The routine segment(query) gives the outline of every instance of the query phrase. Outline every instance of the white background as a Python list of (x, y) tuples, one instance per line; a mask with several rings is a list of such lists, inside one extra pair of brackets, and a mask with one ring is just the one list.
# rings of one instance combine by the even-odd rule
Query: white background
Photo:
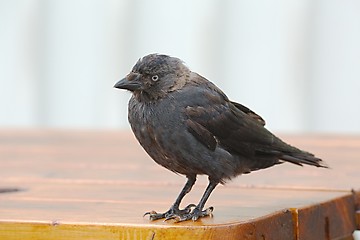
[(231, 99), (244, 104), (263, 116), (271, 130), (281, 132), (322, 132), (360, 134), (360, 1), (352, 0), (296, 0), (251, 1), (189, 0), (183, 1), (169, 0), (165, 1), (131, 0), (118, 1), (112, 0), (0, 0), (0, 127), (102, 128), (128, 128), (126, 109), (130, 94), (113, 88), (114, 83), (128, 73), (138, 58), (153, 52), (169, 54), (183, 59), (190, 68), (216, 83)]

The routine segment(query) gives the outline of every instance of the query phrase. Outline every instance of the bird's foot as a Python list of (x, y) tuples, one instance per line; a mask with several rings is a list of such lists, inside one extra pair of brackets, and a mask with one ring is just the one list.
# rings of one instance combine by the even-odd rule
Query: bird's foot
[(200, 218), (208, 216), (212, 216), (212, 213), (214, 208), (212, 207), (210, 207), (204, 210), (199, 210), (196, 206), (193, 210), (193, 211), (183, 214), (179, 214), (175, 215), (174, 214), (170, 216), (166, 217), (164, 221), (171, 220), (169, 219), (174, 219), (176, 223), (177, 222), (181, 222), (189, 220), (197, 221)]
[(163, 221), (167, 221), (167, 220), (176, 218), (176, 217), (188, 214), (192, 213), (191, 212), (191, 208), (196, 207), (196, 205), (194, 204), (189, 204), (188, 206), (183, 209), (179, 209), (178, 207), (174, 207), (172, 206), (167, 212), (163, 213), (158, 213), (155, 211), (146, 212), (144, 215), (144, 217), (147, 215), (149, 215), (149, 219), (151, 220), (166, 219)]

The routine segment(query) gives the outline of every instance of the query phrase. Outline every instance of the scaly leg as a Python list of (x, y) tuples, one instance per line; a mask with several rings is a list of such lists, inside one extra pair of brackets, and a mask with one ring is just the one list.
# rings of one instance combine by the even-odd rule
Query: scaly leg
[(192, 219), (194, 221), (198, 220), (199, 218), (208, 216), (212, 215), (213, 207), (210, 207), (204, 210), (203, 209), (204, 206), (210, 195), (217, 185), (218, 185), (219, 181), (216, 181), (209, 178), (209, 183), (200, 201), (196, 207), (190, 212), (184, 214), (176, 215), (166, 218), (169, 219), (174, 219), (178, 222), (184, 221)]
[(192, 176), (187, 176), (187, 181), (185, 185), (174, 203), (168, 211), (164, 213), (158, 213), (154, 211), (148, 212), (145, 213), (144, 216), (149, 215), (150, 220), (155, 220), (165, 218), (165, 220), (171, 219), (180, 216), (190, 213), (192, 207), (193, 207), (197, 206), (193, 204), (189, 204), (188, 206), (181, 210), (179, 208), (181, 202), (185, 195), (190, 192), (192, 188), (196, 181), (196, 175), (190, 175)]

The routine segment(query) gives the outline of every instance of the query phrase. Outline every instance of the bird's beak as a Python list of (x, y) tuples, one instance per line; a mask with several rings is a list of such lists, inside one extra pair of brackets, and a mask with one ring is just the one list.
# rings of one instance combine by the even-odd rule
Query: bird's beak
[(140, 75), (138, 74), (130, 73), (130, 74), (121, 80), (117, 82), (114, 86), (114, 88), (130, 90), (131, 91), (139, 90), (142, 86), (142, 85), (139, 80), (140, 80)]

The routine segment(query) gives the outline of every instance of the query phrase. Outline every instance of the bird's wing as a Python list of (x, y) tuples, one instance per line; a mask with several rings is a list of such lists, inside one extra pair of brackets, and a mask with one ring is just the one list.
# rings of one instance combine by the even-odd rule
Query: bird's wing
[(273, 145), (274, 136), (262, 126), (265, 124), (263, 119), (248, 108), (240, 104), (229, 101), (220, 91), (218, 92), (211, 89), (213, 91), (203, 92), (201, 103), (186, 107), (185, 111), (187, 118), (186, 122), (188, 129), (197, 139), (211, 150), (215, 150), (217, 143), (230, 150), (237, 152), (246, 156), (254, 155), (254, 149), (260, 151), (267, 146)]
[(209, 149), (214, 151), (218, 145), (229, 151), (251, 159), (265, 160), (259, 161), (260, 166), (254, 166), (254, 168), (263, 168), (261, 161), (266, 164), (277, 163), (281, 160), (293, 163), (298, 165), (307, 164), (322, 167), (327, 167), (321, 160), (310, 153), (306, 152), (287, 144), (278, 138), (265, 128), (264, 129), (265, 122), (261, 117), (248, 108), (238, 103), (229, 101), (225, 94), (210, 82), (202, 80), (197, 86), (192, 88), (192, 93), (187, 97), (192, 99), (192, 103), (185, 108), (186, 124), (189, 132), (200, 142)]
[(218, 145), (229, 151), (251, 159), (257, 159), (262, 161), (257, 161), (253, 168), (258, 169), (270, 166), (276, 163), (281, 163), (280, 159), (298, 165), (307, 164), (319, 167), (327, 167), (321, 160), (310, 153), (306, 152), (287, 144), (275, 136), (265, 128), (262, 123), (251, 110), (239, 104), (230, 101), (223, 95), (204, 94), (203, 98), (204, 100), (202, 104), (187, 106), (185, 112), (187, 117), (186, 124), (189, 131), (195, 138), (209, 149), (214, 151)]
[(259, 115), (254, 112), (250, 109), (243, 105), (239, 103), (233, 102), (231, 102), (234, 106), (243, 112), (250, 116), (254, 119), (258, 121), (261, 125), (265, 126), (266, 123), (264, 119)]

